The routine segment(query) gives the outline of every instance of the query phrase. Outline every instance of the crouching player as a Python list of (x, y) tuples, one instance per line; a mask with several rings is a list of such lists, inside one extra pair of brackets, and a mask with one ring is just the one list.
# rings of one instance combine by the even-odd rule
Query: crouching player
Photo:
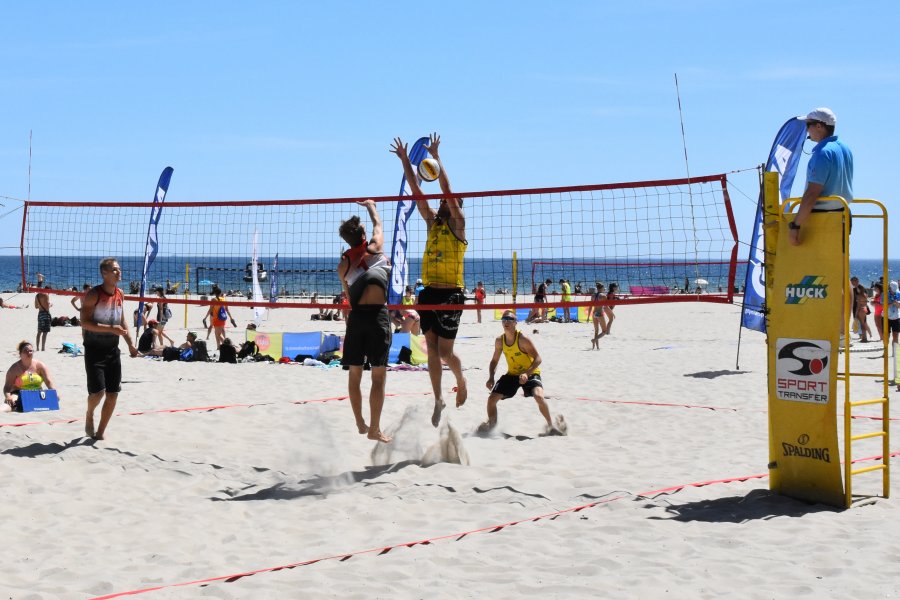
[[(557, 415), (554, 424), (544, 395), (539, 367), (542, 360), (532, 341), (524, 334), (516, 328), (517, 318), (514, 311), (508, 310), (503, 313), (501, 321), (504, 333), (495, 340), (495, 350), (489, 366), (489, 378), (485, 386), (491, 391), (487, 403), (488, 420), (479, 426), (478, 433), (487, 433), (497, 425), (497, 405), (500, 400), (514, 396), (521, 386), (526, 397), (534, 397), (540, 411), (546, 422), (550, 435), (566, 435), (566, 425), (562, 415)], [(495, 384), (494, 376), (501, 354), (505, 356), (507, 363), (507, 372)]]

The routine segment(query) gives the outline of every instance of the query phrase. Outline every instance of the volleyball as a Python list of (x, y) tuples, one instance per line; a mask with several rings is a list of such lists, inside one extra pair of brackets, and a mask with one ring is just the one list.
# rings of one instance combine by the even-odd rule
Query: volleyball
[(432, 158), (424, 158), (418, 166), (418, 171), (419, 177), (425, 181), (432, 182), (438, 179), (441, 170), (438, 161)]

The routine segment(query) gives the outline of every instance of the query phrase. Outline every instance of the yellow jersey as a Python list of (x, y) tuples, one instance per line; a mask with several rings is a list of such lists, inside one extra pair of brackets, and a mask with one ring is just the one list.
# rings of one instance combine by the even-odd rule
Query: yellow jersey
[(467, 243), (458, 239), (452, 232), (447, 223), (434, 223), (428, 233), (422, 267), (422, 276), (425, 287), (436, 283), (445, 286), (463, 287), (463, 258), (467, 248)]
[[(522, 375), (531, 365), (534, 359), (522, 351), (519, 347), (519, 341), (520, 331), (516, 329), (516, 337), (512, 345), (507, 345), (505, 335), (501, 335), (502, 345), (502, 350), (507, 362), (507, 374), (512, 375)], [(540, 374), (540, 368), (534, 370), (533, 374)]]

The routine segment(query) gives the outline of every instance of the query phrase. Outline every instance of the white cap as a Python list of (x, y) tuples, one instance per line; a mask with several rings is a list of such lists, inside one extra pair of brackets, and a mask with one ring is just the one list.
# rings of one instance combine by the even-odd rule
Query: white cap
[(818, 121), (832, 127), (836, 125), (836, 116), (828, 107), (821, 107), (820, 108), (816, 108), (809, 112), (805, 117), (803, 116), (798, 117), (798, 119), (808, 121)]
[(416, 283), (422, 283), (423, 281), (422, 279), (418, 279), (417, 278)]

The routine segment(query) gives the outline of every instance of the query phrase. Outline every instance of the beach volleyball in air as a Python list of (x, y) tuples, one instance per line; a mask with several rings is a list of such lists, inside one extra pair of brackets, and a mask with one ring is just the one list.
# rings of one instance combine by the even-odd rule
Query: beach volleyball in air
[(432, 182), (438, 179), (441, 170), (438, 161), (432, 158), (424, 158), (418, 166), (418, 174), (421, 179), (428, 182)]

